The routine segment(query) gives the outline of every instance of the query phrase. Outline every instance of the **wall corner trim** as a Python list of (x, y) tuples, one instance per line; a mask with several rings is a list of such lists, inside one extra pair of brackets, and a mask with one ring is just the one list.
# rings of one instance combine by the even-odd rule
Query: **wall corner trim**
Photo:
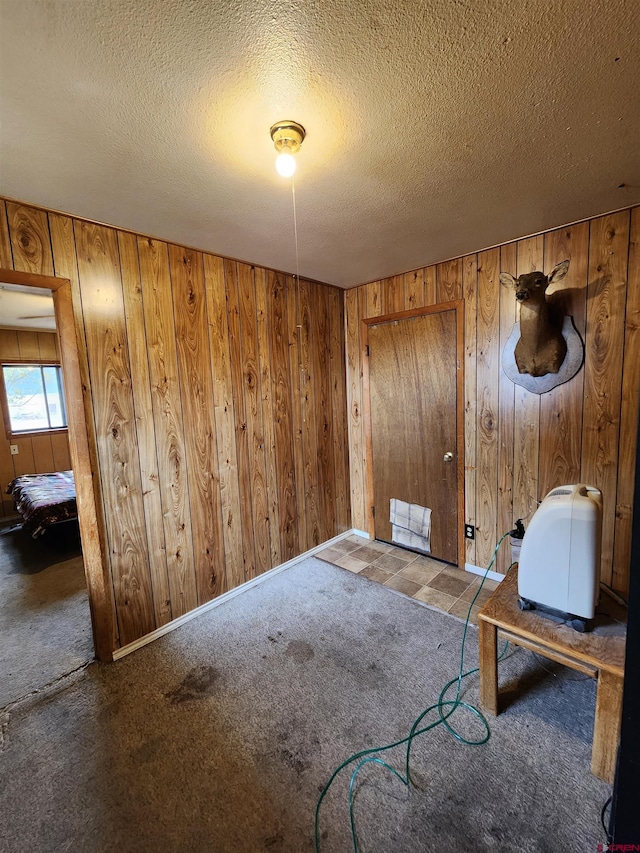
[(363, 537), (367, 539), (371, 539), (371, 536), (366, 532), (353, 528), (349, 533)]
[(244, 583), (213, 599), (121, 648), (114, 650), (113, 655), (114, 662), (139, 649), (223, 603), (246, 591), (270, 577), (292, 567), (315, 554), (353, 534), (364, 536), (369, 539), (368, 535), (354, 529), (350, 529), (322, 543)]
[(465, 563), (465, 571), (481, 576), (485, 576), (489, 579), (500, 582), (504, 579), (505, 575), (491, 570), (484, 569), (469, 563)]

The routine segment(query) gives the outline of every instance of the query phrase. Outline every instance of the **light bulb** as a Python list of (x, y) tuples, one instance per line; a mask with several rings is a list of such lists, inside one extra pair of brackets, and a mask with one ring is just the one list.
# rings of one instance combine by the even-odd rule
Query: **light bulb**
[(291, 154), (289, 148), (285, 146), (280, 154), (276, 157), (276, 171), (283, 177), (291, 177), (294, 173), (296, 169), (296, 162), (294, 156)]

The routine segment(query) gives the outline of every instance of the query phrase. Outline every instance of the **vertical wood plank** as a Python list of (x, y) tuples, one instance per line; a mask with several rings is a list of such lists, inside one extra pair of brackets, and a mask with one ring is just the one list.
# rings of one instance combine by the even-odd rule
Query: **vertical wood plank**
[(48, 361), (54, 363), (59, 362), (59, 358), (56, 343), (56, 337), (55, 333), (49, 333), (37, 332), (39, 354), (42, 361)]
[(437, 270), (436, 265), (432, 265), (423, 269), (424, 287), (424, 306), (433, 305), (437, 303)]
[(307, 529), (307, 547), (313, 547), (321, 542), (320, 509), (320, 501), (318, 487), (318, 438), (316, 428), (316, 419), (319, 413), (316, 407), (316, 370), (313, 360), (315, 346), (313, 330), (310, 284), (303, 280), (300, 284), (299, 296), (300, 306), (300, 340), (301, 362), (303, 367), (301, 379), (302, 426), (304, 456), (304, 475), (305, 517)]
[[(514, 462), (513, 513), (516, 518), (528, 519), (537, 507), (538, 496), (539, 441), (540, 396), (528, 391), (521, 386), (514, 386)], [(541, 235), (517, 242), (517, 275), (536, 270), (543, 270), (543, 239)]]
[(332, 407), (330, 332), (329, 309), (329, 288), (311, 285), (311, 298), (314, 342), (315, 402), (316, 407), (317, 455), (320, 514), (320, 541), (325, 541), (335, 535), (336, 519), (334, 440), (334, 431)]
[(382, 280), (380, 284), (381, 290), (382, 312), (385, 314), (392, 314), (404, 310), (405, 297), (404, 296), (404, 275), (398, 275)]
[(176, 341), (167, 248), (166, 243), (146, 238), (138, 238), (138, 245), (143, 309), (147, 347), (152, 404), (154, 417), (160, 492), (163, 512), (165, 541), (172, 616), (176, 618), (196, 607), (198, 602), (195, 575), (192, 530), (188, 490), (188, 478), (177, 361)]
[(220, 594), (226, 587), (219, 483), (217, 471), (216, 433), (213, 406), (213, 387), (208, 346), (207, 318), (202, 257), (200, 253), (169, 244), (169, 257), (177, 349), (189, 490), (189, 503), (192, 528), (195, 576), (198, 602), (203, 603)]
[(292, 400), (288, 345), (287, 294), (283, 277), (279, 274), (269, 270), (267, 274), (268, 292), (268, 309), (272, 372), (272, 385), (274, 409), (276, 456), (278, 475), (278, 486), (280, 517), (280, 548), (283, 561), (287, 561), (297, 554), (298, 533), (297, 528), (298, 521), (296, 511), (296, 484), (293, 457)]
[(589, 269), (585, 365), (585, 390), (582, 453), (582, 468), (584, 481), (602, 490), (603, 500), (603, 519), (601, 577), (604, 582), (610, 584), (613, 578), (613, 561), (617, 476), (617, 464), (622, 388), (622, 364), (624, 341), (625, 295), (628, 257), (629, 225), (629, 210), (592, 220), (590, 230)]
[[(570, 381), (558, 386), (540, 397), (540, 423), (539, 496), (541, 500), (554, 487), (580, 481), (582, 426), (582, 408), (584, 392), (584, 371), (582, 368)], [(573, 322), (583, 341), (585, 333), (589, 229), (588, 223), (582, 223), (571, 227), (559, 229), (544, 235), (544, 264), (547, 275), (556, 264), (565, 259), (571, 260), (567, 276), (555, 287), (551, 286), (547, 292), (548, 300), (559, 306), (563, 313), (573, 317)]]
[(299, 552), (301, 553), (309, 548), (306, 514), (305, 468), (306, 460), (303, 436), (303, 389), (306, 373), (302, 358), (302, 328), (299, 279), (288, 276), (284, 279), (287, 310), (289, 361), (291, 396), (291, 406), (290, 410), (293, 441), (293, 470), (295, 486), (295, 497), (297, 510), (296, 523), (296, 532)]
[(446, 302), (461, 299), (463, 292), (463, 280), (462, 258), (457, 258), (437, 265), (436, 270), (436, 288), (437, 302)]
[[(477, 320), (477, 270), (478, 264), (477, 255), (473, 254), (463, 258), (463, 288), (465, 323), (464, 339), (465, 343), (465, 404), (465, 517), (464, 522), (476, 527), (476, 430), (477, 344), (476, 324)], [(465, 539), (465, 561), (476, 566), (476, 540)]]
[[(86, 337), (82, 314), (82, 306), (78, 274), (73, 223), (70, 218), (57, 215), (49, 214), (49, 222), (55, 274), (70, 279), (71, 286), (72, 309), (78, 347), (78, 367), (82, 384), (84, 413), (88, 434), (88, 448), (92, 470), (98, 471), (96, 432), (92, 399), (89, 387), (89, 372)], [(97, 514), (99, 519), (103, 518), (100, 490), (95, 489)], [(99, 536), (102, 553), (106, 552), (105, 532), (99, 520)]]
[(361, 319), (377, 316), (381, 314), (383, 309), (382, 304), (381, 282), (377, 281), (369, 284), (364, 287), (359, 289), (360, 294), (359, 301), (361, 312)]
[(249, 580), (255, 577), (255, 550), (254, 531), (252, 523), (252, 488), (249, 463), (249, 446), (243, 387), (243, 357), (239, 315), (238, 286), (238, 262), (225, 260), (224, 264), (227, 305), (227, 317), (229, 336), (231, 374), (233, 391), (240, 504), (243, 533), (242, 543), (243, 549), (244, 579)]
[(404, 308), (407, 310), (421, 307), (425, 304), (424, 301), (425, 288), (424, 279), (424, 272), (421, 268), (404, 274), (404, 291), (405, 295)]
[(346, 389), (344, 339), (343, 293), (336, 289), (330, 289), (328, 294), (329, 302), (330, 352), (330, 363), (332, 410), (334, 442), (334, 470), (336, 518), (335, 536), (351, 527), (348, 501), (349, 491), (348, 468), (348, 438), (346, 432)]
[(345, 300), (345, 332), (347, 344), (347, 402), (349, 414), (350, 477), (351, 491), (352, 526), (364, 532), (367, 528), (367, 514), (365, 510), (364, 473), (364, 439), (362, 417), (362, 376), (360, 338), (360, 324), (358, 290), (354, 288), (346, 291)]
[[(358, 288), (358, 305), (360, 338), (361, 378), (361, 422), (362, 426), (363, 478), (362, 478), (364, 494), (365, 526), (358, 528), (367, 532), (371, 536), (375, 535), (374, 484), (373, 451), (371, 424), (370, 393), (368, 351), (365, 347), (365, 341), (368, 340), (369, 331), (364, 325), (362, 320), (368, 317), (370, 308), (372, 309), (372, 317), (377, 315), (375, 311), (375, 304), (368, 286)], [(378, 314), (385, 310), (382, 302)]]
[(172, 617), (165, 540), (157, 458), (155, 429), (147, 352), (147, 345), (139, 267), (137, 241), (135, 235), (127, 232), (117, 232), (123, 285), (123, 296), (133, 395), (141, 480), (144, 520), (146, 530), (154, 611), (156, 623), (158, 628), (170, 621)]
[(117, 244), (113, 230), (77, 221), (74, 225), (80, 286), (97, 432), (97, 445), (102, 473), (101, 482), (105, 504), (109, 509), (106, 519), (117, 613), (121, 644), (127, 644), (155, 628), (146, 538), (138, 522), (143, 516), (129, 361), (127, 357), (126, 334)]
[(499, 277), (500, 249), (492, 249), (478, 254), (477, 335), (477, 383), (476, 514), (477, 523), (476, 554), (477, 566), (488, 567), (497, 539), (497, 480), (498, 458), (498, 392), (499, 352), (497, 331), (499, 322)]
[(231, 589), (244, 582), (244, 569), (241, 515), (236, 444), (234, 406), (230, 359), (224, 269), (223, 259), (205, 253), (203, 259), (209, 330), (209, 338), (218, 457), (218, 473), (220, 484), (227, 588)]
[(19, 358), (25, 361), (32, 361), (37, 363), (40, 359), (40, 351), (37, 332), (25, 330), (18, 331)]
[[(498, 460), (497, 531), (498, 537), (514, 527), (513, 512), (514, 414), (515, 385), (505, 374), (500, 363), (499, 378), (499, 397), (498, 430), (499, 437)], [(516, 301), (513, 291), (499, 285), (499, 357), (501, 361), (503, 351), (516, 319)], [(515, 276), (517, 272), (517, 248), (514, 242), (501, 247), (500, 271), (510, 273)], [(507, 540), (498, 552), (495, 570), (505, 574), (510, 564), (510, 548)]]
[(53, 454), (50, 435), (40, 435), (38, 436), (32, 436), (31, 441), (34, 460), (34, 473), (49, 473), (55, 470)]
[(18, 341), (18, 330), (0, 329), (0, 358), (5, 359), (16, 359), (20, 358), (20, 349)]
[(258, 267), (255, 272), (257, 324), (262, 412), (264, 431), (264, 439), (267, 501), (270, 534), (271, 566), (276, 566), (282, 563), (280, 545), (280, 524), (278, 500), (273, 400), (269, 343), (269, 322), (267, 312), (267, 282), (265, 269)]
[(11, 441), (18, 449), (18, 453), (12, 457), (14, 470), (13, 476), (16, 477), (28, 474), (32, 474), (36, 472), (36, 464), (34, 456), (32, 439), (27, 437), (20, 437), (14, 436)]
[(350, 459), (348, 433), (348, 425), (349, 413), (347, 399), (346, 352), (345, 296), (343, 291), (340, 291), (340, 371), (341, 375), (340, 380), (344, 402), (340, 410), (342, 443), (345, 449), (344, 460), (344, 475), (343, 479), (346, 510), (347, 514), (345, 523), (347, 528), (352, 526), (350, 479)]
[(69, 448), (69, 440), (67, 432), (56, 434), (51, 436), (51, 443), (53, 458), (53, 470), (58, 471), (67, 470), (71, 469), (71, 462)]
[(2, 500), (0, 502), (0, 516), (5, 517), (17, 515), (15, 511), (13, 502), (11, 497), (6, 494), (6, 489), (8, 485), (14, 477), (13, 466), (8, 444), (3, 442), (0, 446), (0, 490), (1, 488), (0, 496)]
[(54, 275), (51, 245), (48, 226), (47, 213), (43, 210), (9, 202), (7, 206), (7, 211), (12, 251), (15, 270), (44, 275)]
[(251, 484), (252, 506), (252, 524), (254, 533), (255, 555), (255, 574), (261, 574), (270, 568), (271, 536), (267, 493), (263, 419), (261, 399), (261, 373), (259, 361), (255, 275), (255, 268), (246, 264), (238, 264), (238, 289), (241, 333), (242, 339), (243, 377), (246, 431), (249, 448), (249, 469)]
[(620, 436), (618, 458), (618, 479), (615, 528), (615, 541), (612, 586), (626, 595), (628, 591), (631, 556), (631, 546), (634, 488), (633, 466), (632, 462), (636, 457), (638, 406), (640, 387), (640, 207), (635, 207), (631, 213), (629, 256), (625, 322), (624, 358)]
[(10, 238), (9, 233), (6, 204), (4, 200), (0, 200), (0, 268), (7, 269), (14, 269)]

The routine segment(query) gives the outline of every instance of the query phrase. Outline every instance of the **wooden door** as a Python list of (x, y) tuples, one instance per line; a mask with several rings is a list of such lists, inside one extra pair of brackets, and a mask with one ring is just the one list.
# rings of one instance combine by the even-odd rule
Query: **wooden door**
[(455, 307), (433, 313), (374, 323), (368, 327), (370, 412), (375, 539), (391, 542), (390, 499), (395, 498), (431, 509), (431, 556), (453, 563), (458, 563), (458, 402), (457, 347), (458, 325)]

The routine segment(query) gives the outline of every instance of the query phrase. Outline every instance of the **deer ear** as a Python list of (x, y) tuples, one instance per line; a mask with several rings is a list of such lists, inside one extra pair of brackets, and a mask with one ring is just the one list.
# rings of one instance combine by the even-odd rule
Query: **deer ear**
[(565, 277), (568, 271), (570, 263), (570, 260), (567, 259), (559, 263), (554, 267), (552, 271), (548, 277), (548, 282), (551, 284), (559, 281)]
[(499, 279), (501, 284), (506, 287), (511, 287), (516, 288), (517, 284), (515, 278), (511, 274), (504, 272), (500, 274)]

